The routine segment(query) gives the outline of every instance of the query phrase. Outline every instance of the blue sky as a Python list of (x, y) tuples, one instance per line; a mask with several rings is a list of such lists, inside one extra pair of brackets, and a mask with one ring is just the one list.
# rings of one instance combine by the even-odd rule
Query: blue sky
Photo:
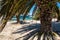
[(35, 8), (35, 4), (34, 4), (31, 9), (29, 13), (29, 15), (32, 15), (34, 8)]
[[(33, 11), (35, 7), (35, 6), (34, 4), (29, 13), (29, 15), (32, 15)], [(57, 5), (59, 8), (60, 10), (60, 3), (58, 2), (57, 1)]]
[(58, 2), (57, 1), (57, 5), (59, 8), (60, 10), (60, 3)]

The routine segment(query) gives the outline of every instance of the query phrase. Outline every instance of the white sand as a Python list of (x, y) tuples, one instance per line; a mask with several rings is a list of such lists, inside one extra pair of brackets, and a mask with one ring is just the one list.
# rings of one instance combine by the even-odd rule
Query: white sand
[[(30, 23), (25, 24), (11, 24), (17, 22), (15, 21), (9, 21), (4, 29), (0, 34), (0, 40), (17, 40), (15, 39), (19, 40), (23, 40), (23, 38), (19, 39), (21, 38), (18, 38), (29, 33), (34, 30), (36, 29), (34, 29), (32, 30), (23, 34), (23, 35), (20, 33), (12, 34), (12, 33), (17, 31), (17, 29), (22, 28), (22, 27), (30, 25), (36, 23), (40, 23), (40, 21), (38, 21), (32, 20), (34, 21), (30, 20), (32, 21), (25, 21)], [(58, 39), (60, 40), (59, 37)], [(18, 31), (20, 31), (19, 29)], [(35, 38), (34, 40), (36, 40)]]
[[(17, 22), (15, 21), (9, 21), (3, 30), (0, 34), (0, 40), (14, 40), (22, 36), (24, 36), (19, 34), (21, 33), (17, 34), (12, 34), (12, 32), (14, 32), (18, 29), (24, 27), (22, 26), (27, 26), (31, 24), (36, 23), (36, 20), (34, 23), (31, 19), (31, 21), (25, 21), (30, 23), (26, 24), (11, 24)], [(25, 33), (24, 35), (28, 33), (30, 32)], [(20, 40), (22, 40), (21, 38)], [(32, 31), (33, 31), (33, 30), (32, 29)]]

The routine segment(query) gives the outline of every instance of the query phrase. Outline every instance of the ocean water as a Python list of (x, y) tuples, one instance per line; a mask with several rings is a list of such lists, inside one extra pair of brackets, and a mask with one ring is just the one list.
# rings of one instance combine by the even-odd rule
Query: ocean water
[[(32, 20), (32, 17), (28, 16), (26, 16), (25, 20)], [(16, 20), (17, 19), (15, 15), (12, 19), (12, 20)], [(20, 16), (20, 20), (23, 20), (23, 16)]]

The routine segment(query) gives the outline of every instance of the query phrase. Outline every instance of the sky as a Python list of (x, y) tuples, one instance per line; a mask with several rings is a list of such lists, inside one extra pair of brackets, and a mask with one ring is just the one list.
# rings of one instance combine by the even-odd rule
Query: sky
[(58, 2), (57, 1), (57, 5), (59, 8), (60, 10), (60, 3)]
[[(33, 11), (35, 7), (35, 6), (34, 4), (29, 13), (29, 15), (32, 15)], [(60, 3), (58, 2), (57, 1), (57, 5), (59, 8), (60, 10)]]
[(34, 4), (31, 9), (29, 13), (29, 15), (32, 15), (34, 8), (35, 8), (35, 4)]

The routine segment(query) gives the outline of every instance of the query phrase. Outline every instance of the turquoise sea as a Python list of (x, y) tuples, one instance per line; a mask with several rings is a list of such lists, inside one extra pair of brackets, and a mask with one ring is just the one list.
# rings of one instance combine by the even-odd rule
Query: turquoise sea
[[(32, 20), (32, 17), (30, 16), (26, 16), (25, 20)], [(16, 20), (16, 19), (15, 15), (12, 19), (12, 20)], [(20, 20), (23, 20), (23, 16), (20, 16)]]

